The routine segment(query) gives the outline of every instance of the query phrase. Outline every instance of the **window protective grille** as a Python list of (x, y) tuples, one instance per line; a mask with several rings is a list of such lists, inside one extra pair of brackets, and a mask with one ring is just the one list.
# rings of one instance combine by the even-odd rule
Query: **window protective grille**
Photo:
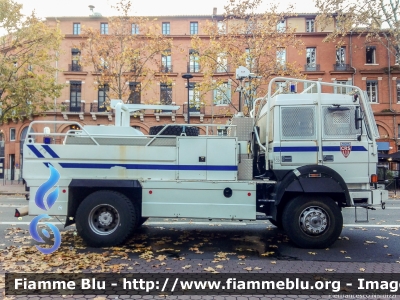
[(287, 140), (294, 140), (303, 139), (312, 140), (316, 139), (316, 133), (315, 124), (316, 120), (315, 115), (315, 107), (295, 107), (281, 107), (281, 114), (282, 126), (281, 131), (282, 139)]
[(332, 109), (332, 106), (322, 106), (323, 120), (324, 123), (323, 128), (323, 138), (337, 138), (356, 139), (357, 135), (361, 133), (360, 129), (355, 129), (355, 106), (345, 106), (341, 105), (340, 107), (346, 107), (350, 110), (336, 110)]

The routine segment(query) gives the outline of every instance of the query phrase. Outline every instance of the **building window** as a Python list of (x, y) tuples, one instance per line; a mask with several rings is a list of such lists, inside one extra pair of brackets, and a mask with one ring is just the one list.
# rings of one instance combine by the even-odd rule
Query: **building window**
[(378, 81), (376, 80), (367, 80), (367, 84), (366, 82), (367, 88), (367, 92), (369, 99), (370, 102), (373, 103), (378, 103)]
[(343, 66), (346, 62), (345, 56), (346, 50), (346, 48), (345, 47), (341, 47), (336, 49), (336, 65), (339, 66)]
[(102, 34), (107, 35), (108, 33), (108, 23), (101, 23), (100, 26), (100, 34)]
[(251, 72), (255, 67), (255, 63), (256, 65), (255, 58), (252, 56), (251, 49), (247, 48), (245, 49), (246, 57), (246, 68), (248, 68)]
[(314, 70), (315, 71), (317, 66), (316, 63), (316, 48), (314, 47), (309, 47), (311, 48), (306, 48), (306, 70), (310, 71)]
[(253, 34), (253, 33), (257, 28), (257, 22), (256, 24), (255, 20), (248, 20), (246, 26), (245, 34)]
[(72, 62), (70, 71), (81, 71), (80, 60), (80, 50), (75, 48), (74, 47), (71, 51), (72, 58)]
[(80, 23), (73, 23), (73, 34), (75, 35), (79, 35), (81, 32), (81, 28)]
[(172, 103), (172, 85), (163, 83), (164, 84), (160, 84), (160, 104), (167, 105), (171, 105)]
[(338, 80), (334, 83), (339, 84), (344, 86), (342, 87), (334, 87), (334, 93), (341, 94), (347, 94), (352, 90), (348, 87), (346, 86), (352, 85), (352, 81), (350, 80)]
[(218, 33), (221, 34), (225, 34), (226, 32), (226, 27), (224, 22), (222, 21), (218, 21), (217, 23)]
[(80, 112), (81, 108), (81, 81), (70, 81), (70, 111), (73, 112)]
[(141, 86), (140, 82), (129, 82), (130, 94), (127, 102), (131, 104), (141, 104)]
[(161, 68), (161, 72), (166, 73), (172, 72), (172, 66), (171, 51), (169, 48), (162, 53), (161, 60), (162, 65)]
[(315, 32), (315, 19), (306, 19), (306, 32)]
[(218, 73), (222, 73), (230, 71), (228, 69), (227, 58), (225, 53), (219, 53), (217, 57), (217, 67), (216, 72)]
[(133, 22), (131, 30), (133, 35), (135, 35), (139, 34), (139, 25), (134, 23)]
[(286, 64), (286, 49), (284, 48), (278, 48), (276, 54), (277, 67), (280, 68), (284, 68)]
[(198, 53), (196, 50), (190, 49), (189, 52), (189, 68), (188, 72), (191, 73), (196, 73), (200, 72), (199, 57)]
[(162, 34), (165, 35), (169, 35), (170, 33), (170, 23), (168, 22), (163, 22), (162, 25)]
[(286, 20), (280, 20), (277, 25), (277, 31), (280, 32), (284, 32), (286, 29)]
[(397, 80), (396, 83), (397, 98), (397, 102), (400, 103), (400, 80)]
[(309, 88), (306, 93), (317, 93), (317, 84), (316, 84), (309, 82), (305, 82), (304, 85), (304, 90), (308, 89)]
[(222, 83), (215, 88), (213, 94), (213, 101), (215, 105), (229, 105), (227, 104), (231, 103), (231, 83), (229, 82), (224, 82), (226, 83)]
[(106, 111), (106, 105), (107, 95), (109, 90), (109, 86), (107, 84), (103, 84), (105, 85), (99, 86), (98, 93), (98, 110), (99, 112), (103, 112)]
[(195, 89), (195, 83), (189, 83), (189, 104), (190, 102), (189, 112), (199, 112), (200, 110), (200, 102), (199, 91)]
[(15, 128), (10, 128), (10, 141), (15, 141), (16, 132)]
[(193, 35), (198, 34), (198, 22), (190, 22), (190, 34)]
[(367, 46), (366, 49), (366, 64), (376, 64), (376, 47), (374, 46)]

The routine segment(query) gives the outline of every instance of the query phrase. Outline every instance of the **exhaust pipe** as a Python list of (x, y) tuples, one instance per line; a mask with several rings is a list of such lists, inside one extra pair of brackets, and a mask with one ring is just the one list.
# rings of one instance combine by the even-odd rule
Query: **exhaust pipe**
[(15, 213), (14, 217), (20, 217), (27, 216), (28, 214), (28, 206), (22, 206), (24, 207), (20, 207), (15, 209)]

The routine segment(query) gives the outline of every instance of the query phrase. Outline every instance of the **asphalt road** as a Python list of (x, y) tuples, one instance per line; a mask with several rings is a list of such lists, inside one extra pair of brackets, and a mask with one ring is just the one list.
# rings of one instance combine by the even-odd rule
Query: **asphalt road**
[[(251, 260), (263, 260), (310, 261), (343, 262), (367, 262), (398, 263), (400, 259), (400, 200), (391, 200), (387, 202), (385, 211), (379, 208), (374, 211), (368, 210), (370, 222), (355, 222), (354, 213), (354, 208), (344, 209), (343, 213), (345, 224), (340, 239), (328, 249), (301, 249), (294, 246), (287, 238), (284, 231), (279, 230), (267, 221), (241, 222), (236, 221), (216, 220), (211, 221), (205, 220), (169, 219), (149, 219), (137, 233), (126, 247), (131, 248), (134, 243), (143, 243), (155, 250), (171, 249), (167, 255), (183, 257), (190, 259), (212, 259), (217, 252), (240, 254)], [(20, 220), (13, 217), (15, 207), (27, 204), (26, 199), (3, 195), (0, 199), (0, 250), (12, 245), (17, 246), (20, 240), (13, 239), (11, 229), (16, 228), (27, 230), (32, 217), (24, 217)], [(63, 219), (58, 220), (54, 217), (51, 221), (62, 231), (68, 231), (73, 236), (74, 226), (63, 228)], [(358, 209), (358, 218), (362, 219), (366, 217), (364, 209)], [(86, 251), (102, 251), (102, 249), (86, 248)], [(136, 259), (140, 253), (130, 255)], [(188, 237), (181, 242), (182, 236)], [(36, 242), (31, 240), (32, 246)], [(264, 253), (270, 253), (267, 257)]]

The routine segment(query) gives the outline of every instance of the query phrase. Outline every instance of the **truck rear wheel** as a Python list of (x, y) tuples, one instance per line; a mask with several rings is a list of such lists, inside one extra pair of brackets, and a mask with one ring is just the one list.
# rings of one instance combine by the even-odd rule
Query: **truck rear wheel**
[(302, 248), (325, 248), (330, 246), (337, 240), (341, 233), (343, 224), (343, 218), (340, 209), (333, 200), (327, 197), (307, 196), (299, 196), (288, 203), (283, 211), (282, 224), (287, 234), (293, 243)]
[(107, 190), (101, 190), (88, 195), (79, 206), (76, 215), (76, 227), (79, 234), (89, 246), (96, 247), (103, 247), (114, 246), (123, 243), (132, 233), (137, 222), (137, 214), (135, 205), (124, 195), (118, 192)]

